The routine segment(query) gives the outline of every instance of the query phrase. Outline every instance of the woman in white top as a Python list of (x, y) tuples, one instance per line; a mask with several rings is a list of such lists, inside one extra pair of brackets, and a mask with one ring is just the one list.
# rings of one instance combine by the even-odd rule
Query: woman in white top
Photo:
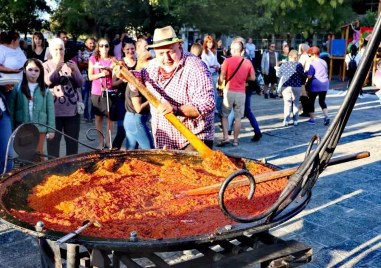
[(215, 91), (215, 97), (216, 109), (215, 113), (218, 114), (221, 110), (221, 102), (219, 97), (218, 96), (217, 92), (216, 85), (218, 81), (219, 72), (220, 68), (220, 64), (218, 63), (216, 51), (216, 43), (214, 39), (211, 35), (206, 35), (204, 39), (203, 46), (203, 50), (201, 56), (202, 61), (206, 64), (211, 74), (213, 79), (213, 83)]
[(0, 75), (4, 78), (8, 78), (17, 80), (21, 81), (23, 77), (23, 66), (26, 61), (26, 57), (24, 53), (19, 46), (20, 42), (20, 36), (17, 32), (9, 31), (6, 35), (2, 45), (0, 45)]

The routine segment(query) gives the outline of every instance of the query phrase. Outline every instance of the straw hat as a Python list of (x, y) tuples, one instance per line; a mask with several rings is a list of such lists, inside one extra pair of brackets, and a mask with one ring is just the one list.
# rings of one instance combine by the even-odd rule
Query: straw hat
[(171, 26), (167, 26), (163, 28), (159, 28), (155, 29), (153, 37), (153, 44), (148, 46), (148, 48), (153, 48), (160, 47), (172, 44), (179, 42), (182, 42), (182, 39), (179, 39), (176, 35), (175, 31), (174, 30)]

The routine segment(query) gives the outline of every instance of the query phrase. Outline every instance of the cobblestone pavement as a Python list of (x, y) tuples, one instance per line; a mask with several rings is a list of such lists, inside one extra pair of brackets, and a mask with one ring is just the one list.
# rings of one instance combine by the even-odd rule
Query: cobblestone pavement
[[(365, 94), (365, 98), (358, 100), (334, 154), (336, 156), (364, 151), (369, 151), (372, 155), (368, 158), (329, 167), (323, 172), (313, 190), (313, 196), (307, 208), (290, 220), (271, 230), (272, 234), (284, 239), (293, 239), (311, 246), (314, 254), (312, 262), (303, 267), (381, 267), (381, 197), (381, 182), (380, 178), (381, 168), (381, 113), (380, 104), (376, 96), (371, 94)], [(316, 133), (323, 137), (329, 127), (323, 125), (323, 116), (316, 102), (317, 117), (315, 126), (307, 124), (307, 118), (301, 118), (298, 126), (282, 127), (283, 100), (279, 99), (270, 99), (266, 100), (260, 96), (254, 95), (252, 101), (252, 107), (263, 132), (263, 138), (258, 142), (250, 142), (253, 134), (247, 119), (243, 120), (242, 130), (239, 147), (228, 146), (221, 149), (224, 153), (259, 159), (266, 158), (268, 162), (283, 168), (296, 166), (302, 162), (310, 138)], [(10, 229), (4, 224), (0, 224), (0, 268), (7, 267), (40, 267), (39, 254), (34, 239), (14, 230)], [(333, 80), (327, 99), (330, 117), (334, 118), (345, 96), (342, 89), (346, 84)], [(80, 140), (84, 141), (84, 132), (93, 124), (83, 123)], [(216, 123), (216, 140), (223, 139), (218, 123)], [(81, 146), (81, 151), (87, 150)]]

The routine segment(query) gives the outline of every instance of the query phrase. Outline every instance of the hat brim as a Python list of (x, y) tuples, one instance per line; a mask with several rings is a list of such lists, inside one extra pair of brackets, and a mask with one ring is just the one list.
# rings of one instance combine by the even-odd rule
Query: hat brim
[(173, 40), (170, 40), (162, 42), (152, 44), (147, 46), (147, 48), (154, 48), (161, 47), (169, 45), (176, 43), (182, 42), (184, 40), (180, 39), (177, 38)]

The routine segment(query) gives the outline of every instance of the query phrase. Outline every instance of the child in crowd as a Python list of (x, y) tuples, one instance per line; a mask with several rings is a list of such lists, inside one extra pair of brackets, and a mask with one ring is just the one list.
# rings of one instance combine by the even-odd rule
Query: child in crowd
[[(33, 58), (27, 60), (24, 65), (22, 82), (13, 89), (10, 96), (10, 107), (13, 124), (14, 129), (15, 128), (23, 123), (30, 122), (34, 122), (43, 124), (48, 126), (51, 128), (41, 125), (37, 125), (40, 134), (37, 149), (37, 153), (44, 156), (44, 149), (43, 151), (44, 143), (46, 138), (50, 140), (54, 138), (55, 118), (55, 113), (53, 97), (50, 91), (46, 89), (44, 81), (44, 69), (40, 60)], [(41, 156), (41, 160), (45, 160)]]

